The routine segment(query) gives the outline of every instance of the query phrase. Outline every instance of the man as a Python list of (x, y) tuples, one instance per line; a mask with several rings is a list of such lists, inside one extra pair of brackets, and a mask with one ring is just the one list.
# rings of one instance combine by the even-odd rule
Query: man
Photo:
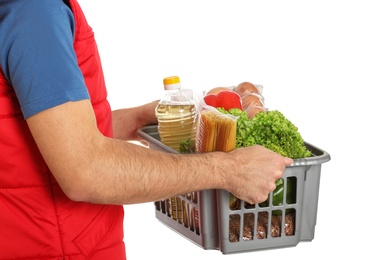
[(266, 200), (268, 194), (275, 189), (275, 182), (293, 161), (259, 146), (235, 150), (229, 153), (216, 152), (212, 153), (183, 155), (163, 153), (127, 142), (136, 139), (136, 130), (141, 126), (156, 123), (154, 111), (157, 101), (142, 106), (112, 111), (108, 102), (103, 74), (93, 32), (87, 22), (77, 0), (0, 0), (0, 226), (0, 259), (126, 259), (123, 238), (123, 205), (153, 201), (197, 190), (210, 189), (226, 189), (245, 201), (256, 203)]

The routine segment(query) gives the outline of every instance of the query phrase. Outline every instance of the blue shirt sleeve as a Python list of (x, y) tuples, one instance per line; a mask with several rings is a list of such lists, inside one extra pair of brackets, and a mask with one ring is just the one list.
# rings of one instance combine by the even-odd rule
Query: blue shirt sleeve
[(8, 1), (15, 2), (5, 21), (5, 26), (3, 26), (7, 31), (5, 43), (4, 45), (7, 52), (7, 56), (6, 65), (2, 67), (9, 81), (12, 85), (18, 98), (25, 119), (42, 111), (70, 101), (76, 101), (90, 98), (82, 75), (73, 46), (74, 40), (74, 30), (75, 26), (74, 17), (70, 9), (62, 1), (40, 0), (38, 1)]

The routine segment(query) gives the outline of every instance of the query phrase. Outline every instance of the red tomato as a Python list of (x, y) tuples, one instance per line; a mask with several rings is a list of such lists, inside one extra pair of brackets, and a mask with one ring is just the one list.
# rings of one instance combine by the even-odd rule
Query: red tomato
[(217, 108), (218, 107), (222, 107), (227, 110), (234, 108), (242, 109), (242, 104), (241, 97), (236, 92), (227, 90), (223, 90), (225, 91), (220, 91), (217, 95), (211, 94), (204, 97), (206, 104)]

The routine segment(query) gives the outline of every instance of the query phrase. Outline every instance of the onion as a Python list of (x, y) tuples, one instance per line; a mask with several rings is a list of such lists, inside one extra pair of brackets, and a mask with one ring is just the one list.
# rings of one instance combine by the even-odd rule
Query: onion
[(258, 113), (263, 111), (266, 112), (267, 110), (264, 106), (264, 99), (262, 95), (261, 96), (262, 88), (258, 89), (255, 85), (249, 82), (242, 82), (235, 88), (235, 92), (236, 92), (241, 96), (242, 100), (242, 104), (243, 110), (244, 110), (248, 113), (247, 114), (250, 119), (252, 118)]
[(266, 112), (267, 110), (268, 109), (262, 106), (251, 106), (245, 109), (246, 113), (247, 111), (248, 118), (252, 119), (257, 113), (262, 112)]
[(254, 93), (249, 93), (242, 96), (241, 95), (242, 101), (242, 105), (243, 109), (246, 109), (247, 107), (254, 106), (263, 106), (264, 104), (263, 98), (261, 95)]
[(265, 109), (264, 104), (263, 98), (261, 95), (254, 93), (247, 93), (249, 94), (245, 94), (242, 98), (242, 104), (243, 110), (245, 110), (247, 112), (248, 116), (250, 119), (252, 118), (258, 113), (262, 111), (266, 111), (266, 107)]
[(249, 82), (242, 82), (235, 88), (235, 92), (242, 96), (250, 93), (254, 93), (259, 94), (259, 92), (255, 85)]
[(228, 90), (231, 91), (231, 88), (227, 87), (216, 87), (211, 89), (205, 94), (207, 95), (211, 94), (215, 94), (215, 95), (224, 90)]

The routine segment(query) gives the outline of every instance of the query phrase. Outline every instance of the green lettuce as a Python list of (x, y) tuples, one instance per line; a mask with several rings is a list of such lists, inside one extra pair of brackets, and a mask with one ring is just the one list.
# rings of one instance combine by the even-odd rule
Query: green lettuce
[(274, 110), (265, 112), (261, 112), (257, 114), (251, 119), (249, 119), (247, 113), (243, 110), (234, 108), (229, 110), (228, 111), (222, 108), (218, 108), (219, 111), (226, 114), (231, 114), (239, 117), (237, 121), (237, 128), (236, 147), (248, 147), (257, 144), (265, 147), (284, 156), (294, 159), (308, 157), (312, 155), (310, 151), (306, 147), (303, 139), (299, 132), (297, 127), (278, 110)]

